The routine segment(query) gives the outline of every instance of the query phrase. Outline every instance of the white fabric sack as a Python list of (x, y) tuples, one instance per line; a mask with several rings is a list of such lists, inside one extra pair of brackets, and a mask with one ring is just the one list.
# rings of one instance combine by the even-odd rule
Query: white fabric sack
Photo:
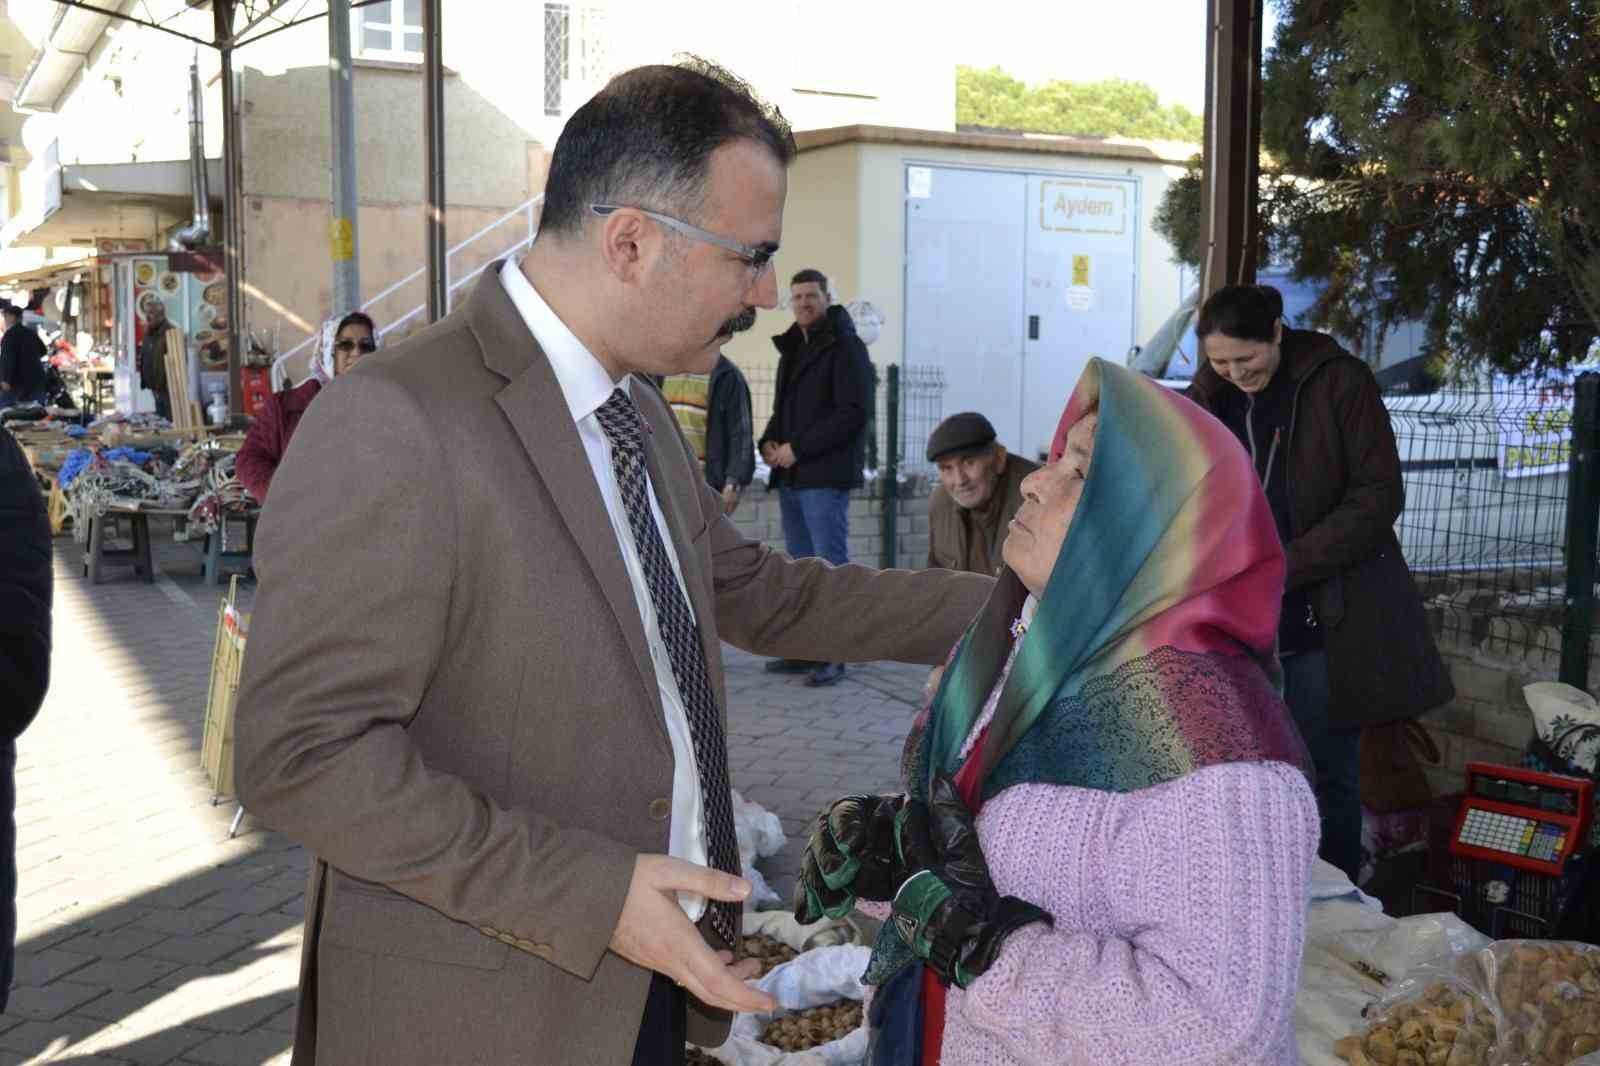
[[(795, 959), (774, 969), (753, 984), (776, 998), (780, 1010), (770, 1013), (736, 1015), (728, 1042), (707, 1052), (727, 1066), (860, 1066), (866, 1055), (867, 1033), (863, 1026), (847, 1037), (801, 1053), (786, 1053), (759, 1042), (768, 1024), (781, 1015), (844, 1000), (863, 1001), (864, 989), (859, 979), (865, 971), (871, 955), (870, 947), (841, 944), (810, 949)], [(750, 918), (759, 916), (746, 915), (746, 934), (750, 932)]]
[(801, 925), (789, 910), (756, 912), (743, 915), (742, 935), (765, 935), (800, 952), (805, 952), (815, 948), (845, 944), (859, 944), (865, 942), (860, 931), (849, 919), (825, 919), (809, 925)]

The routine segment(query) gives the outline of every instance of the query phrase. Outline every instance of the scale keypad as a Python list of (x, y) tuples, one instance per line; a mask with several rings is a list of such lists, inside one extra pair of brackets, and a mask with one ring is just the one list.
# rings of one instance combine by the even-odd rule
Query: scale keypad
[(1565, 831), (1560, 826), (1530, 818), (1475, 808), (1470, 808), (1462, 825), (1459, 838), (1462, 844), (1548, 862), (1559, 862), (1566, 842)]

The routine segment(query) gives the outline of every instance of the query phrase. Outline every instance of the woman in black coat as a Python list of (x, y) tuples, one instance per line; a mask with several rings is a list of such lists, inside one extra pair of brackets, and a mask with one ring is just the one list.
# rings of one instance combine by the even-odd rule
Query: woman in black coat
[(1270, 287), (1237, 285), (1220, 288), (1202, 306), (1196, 326), (1204, 358), (1188, 395), (1231, 428), (1253, 457), (1285, 548), (1287, 569), (1278, 644), (1287, 701), (1314, 759), (1323, 832), (1320, 855), (1355, 879), (1361, 863), (1360, 734), (1362, 727), (1414, 717), (1451, 700), (1455, 689), (1439, 656), (1393, 527), (1405, 503), (1401, 467), (1390, 419), (1371, 369), (1326, 334), (1285, 327), (1280, 294)]

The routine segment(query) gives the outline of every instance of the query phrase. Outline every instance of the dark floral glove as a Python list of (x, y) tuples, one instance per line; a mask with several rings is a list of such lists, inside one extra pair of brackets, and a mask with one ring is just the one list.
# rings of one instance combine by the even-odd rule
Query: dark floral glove
[(913, 873), (901, 884), (893, 900), (893, 921), (904, 940), (934, 971), (942, 982), (965, 988), (992, 965), (1010, 934), (1037, 921), (1053, 925), (1053, 915), (1017, 897), (998, 895), (980, 845), (973, 818), (950, 779), (941, 775), (934, 783), (928, 803), (909, 801), (898, 815), (896, 841), (902, 864)]
[(890, 901), (908, 873), (900, 867), (895, 844), (895, 820), (904, 803), (904, 797), (853, 795), (837, 801), (817, 816), (808, 842), (794, 896), (794, 911), (797, 921), (807, 925), (825, 917), (838, 918), (848, 914), (858, 899)]

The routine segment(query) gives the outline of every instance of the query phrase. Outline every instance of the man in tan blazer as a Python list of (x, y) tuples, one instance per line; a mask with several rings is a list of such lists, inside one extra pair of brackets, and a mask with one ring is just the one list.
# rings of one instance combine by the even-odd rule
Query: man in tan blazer
[(941, 571), (914, 573), (795, 561), (742, 538), (702, 479), (665, 402), (641, 375), (709, 371), (724, 341), (778, 299), (770, 261), (779, 241), (792, 141), (786, 124), (725, 73), (698, 65), (644, 68), (621, 75), (570, 119), (552, 157), (541, 234), (525, 260), (489, 269), (460, 311), (332, 384), (304, 419), (278, 472), (255, 552), (261, 582), (237, 708), (237, 775), (241, 800), (263, 822), (304, 843), (313, 855), (294, 1062), (302, 1066), (670, 1066), (683, 1060), (683, 1043), (720, 1044), (732, 1011), (767, 1007), (723, 935), (748, 887), (729, 858), (722, 640), (763, 655), (833, 661), (939, 662), (990, 591), (990, 578)]

